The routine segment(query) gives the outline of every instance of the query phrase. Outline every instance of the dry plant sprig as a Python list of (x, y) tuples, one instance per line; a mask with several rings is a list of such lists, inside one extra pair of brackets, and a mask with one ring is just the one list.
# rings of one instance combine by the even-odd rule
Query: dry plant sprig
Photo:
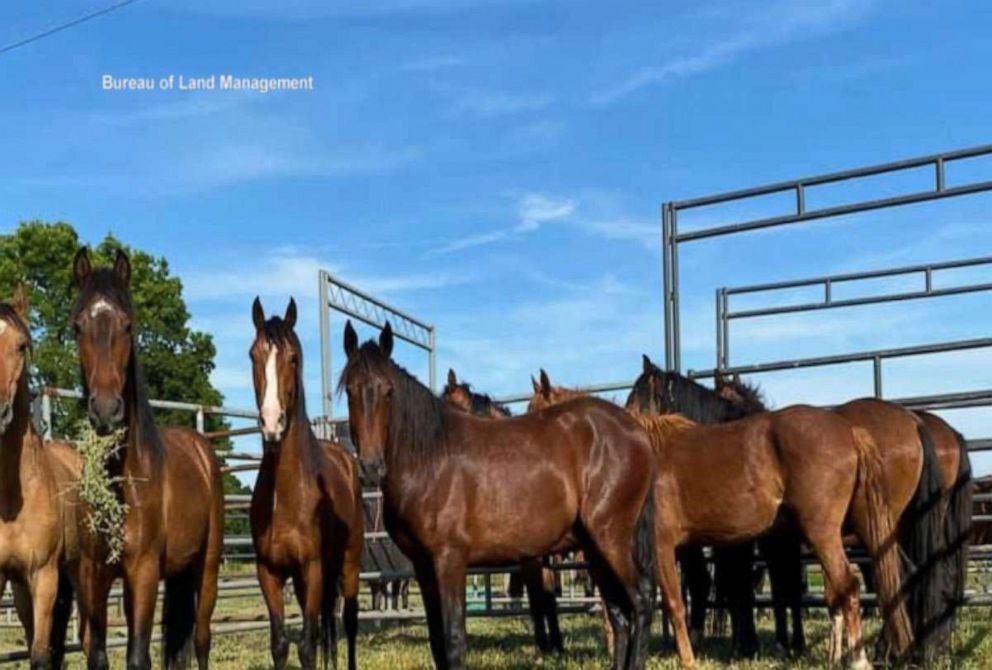
[(107, 466), (108, 461), (123, 445), (125, 429), (121, 428), (106, 436), (100, 436), (92, 428), (88, 421), (82, 419), (77, 426), (77, 446), (83, 461), (82, 473), (79, 486), (79, 497), (87, 506), (86, 521), (90, 531), (104, 539), (108, 548), (107, 564), (113, 564), (119, 561), (123, 552), (124, 534), (124, 519), (128, 508), (115, 491), (115, 485), (123, 482), (123, 477), (110, 475)]

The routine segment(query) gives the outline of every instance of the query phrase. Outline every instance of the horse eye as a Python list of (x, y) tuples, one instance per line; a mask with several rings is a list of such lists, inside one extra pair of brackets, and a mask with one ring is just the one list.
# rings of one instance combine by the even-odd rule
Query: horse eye
[(23, 342), (25, 343), (21, 343), (18, 347), (18, 352), (23, 355), (27, 353), (29, 347), (27, 342)]

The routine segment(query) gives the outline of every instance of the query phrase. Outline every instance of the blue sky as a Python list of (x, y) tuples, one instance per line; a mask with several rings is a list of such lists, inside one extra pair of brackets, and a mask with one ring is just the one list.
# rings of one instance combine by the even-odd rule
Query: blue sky
[[(71, 221), (90, 242), (109, 232), (167, 258), (184, 283), (196, 325), (215, 334), (219, 350), (215, 380), (232, 406), (252, 404), (246, 352), (252, 335), (249, 302), (259, 293), (269, 310), (282, 310), (290, 294), (300, 301), (311, 411), (319, 406), (316, 271), (323, 267), (438, 325), (439, 375), (451, 365), (479, 388), (499, 394), (526, 390), (529, 375), (543, 365), (558, 382), (576, 384), (633, 377), (643, 350), (661, 360), (659, 206), (662, 201), (990, 142), (987, 65), (992, 59), (987, 29), (992, 7), (965, 2), (689, 2), (615, 3), (538, 0), (377, 0), (361, 3), (313, 0), (144, 0), (107, 16), (0, 56), (0, 231), (30, 218)], [(714, 287), (990, 254), (989, 195), (686, 246), (682, 251), (684, 359), (688, 367), (712, 366)], [(988, 295), (765, 321), (735, 327), (732, 363), (985, 336), (989, 334)], [(101, 76), (213, 75), (314, 76), (313, 92), (111, 92), (100, 90)], [(894, 363), (886, 369), (886, 390), (894, 395), (987, 388), (992, 356), (987, 352)], [(762, 378), (773, 403), (834, 402), (871, 391), (869, 370), (855, 366)], [(110, 4), (95, 0), (36, 3), (16, 0), (0, 9), (0, 46)], [(812, 195), (823, 202), (917, 185), (916, 174)], [(985, 410), (947, 414), (971, 436), (992, 435)], [(949, 172), (951, 180), (992, 179), (992, 161), (973, 161)], [(426, 372), (422, 357), (404, 351), (403, 360), (420, 375)]]

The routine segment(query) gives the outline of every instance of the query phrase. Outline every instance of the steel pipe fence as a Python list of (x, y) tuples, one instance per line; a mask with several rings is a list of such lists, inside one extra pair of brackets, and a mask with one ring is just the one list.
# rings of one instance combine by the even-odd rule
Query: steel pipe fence
[(325, 417), (332, 420), (334, 412), (333, 345), (331, 341), (330, 323), (332, 311), (345, 315), (373, 327), (382, 329), (389, 320), (395, 337), (426, 352), (428, 356), (428, 386), (436, 391), (436, 331), (435, 327), (336, 277), (321, 269), (318, 273), (318, 294), (321, 352), (322, 411)]
[[(947, 187), (946, 168), (949, 164), (966, 159), (992, 155), (992, 145), (980, 146), (832, 173), (678, 201), (666, 202), (662, 207), (661, 216), (665, 359), (667, 369), (681, 371), (681, 342), (678, 252), (682, 243), (813, 221), (823, 219), (992, 191), (992, 181), (976, 181), (953, 187)], [(911, 169), (933, 167), (933, 186), (929, 189), (882, 198), (857, 199), (843, 205), (809, 209), (806, 205), (807, 192), (815, 187), (882, 175), (905, 173)], [(795, 194), (793, 210), (780, 215), (734, 221), (683, 232), (679, 231), (679, 214), (688, 210), (732, 203), (743, 203), (757, 197), (791, 192)]]

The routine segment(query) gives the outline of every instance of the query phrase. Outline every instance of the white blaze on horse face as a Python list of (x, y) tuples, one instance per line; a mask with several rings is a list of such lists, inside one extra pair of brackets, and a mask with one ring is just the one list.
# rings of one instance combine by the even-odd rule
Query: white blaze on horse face
[(282, 429), (280, 421), (283, 412), (279, 402), (278, 389), (278, 372), (277, 365), (278, 347), (271, 343), (268, 348), (265, 370), (265, 388), (261, 410), (262, 428), (264, 436), (278, 435)]
[(6, 330), (8, 326), (6, 321), (2, 319), (0, 319), (0, 335), (2, 335)]
[(95, 318), (101, 313), (107, 311), (111, 311), (115, 308), (105, 299), (101, 298), (94, 302), (90, 309), (90, 314), (91, 318)]

